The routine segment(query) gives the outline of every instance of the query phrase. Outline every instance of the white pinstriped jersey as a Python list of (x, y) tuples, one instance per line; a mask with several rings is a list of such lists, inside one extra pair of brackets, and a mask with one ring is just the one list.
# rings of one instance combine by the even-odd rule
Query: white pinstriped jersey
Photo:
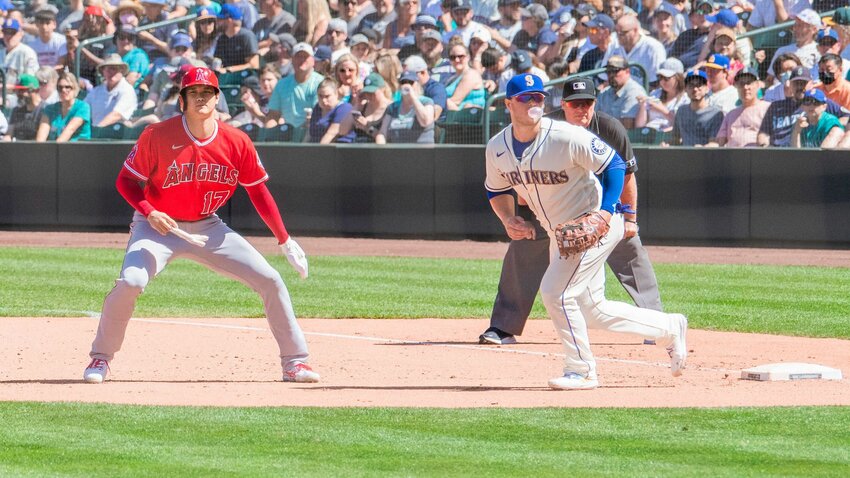
[(602, 189), (595, 175), (602, 173), (616, 152), (600, 138), (583, 128), (565, 122), (542, 118), (539, 134), (519, 159), (513, 153), (512, 125), (508, 126), (489, 141), (486, 148), (486, 173), (485, 188), (491, 192), (503, 192), (513, 188), (528, 204), (544, 228), (551, 232), (559, 224), (570, 220), (592, 210), (600, 210)]

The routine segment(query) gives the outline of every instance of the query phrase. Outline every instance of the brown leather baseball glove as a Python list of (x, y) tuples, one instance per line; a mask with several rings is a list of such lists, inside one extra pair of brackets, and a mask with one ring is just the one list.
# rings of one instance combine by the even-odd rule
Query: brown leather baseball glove
[(610, 226), (604, 219), (598, 211), (593, 211), (567, 222), (557, 226), (555, 232), (557, 244), (559, 248), (561, 258), (567, 258), (575, 254), (579, 254), (592, 247), (598, 244), (608, 231)]

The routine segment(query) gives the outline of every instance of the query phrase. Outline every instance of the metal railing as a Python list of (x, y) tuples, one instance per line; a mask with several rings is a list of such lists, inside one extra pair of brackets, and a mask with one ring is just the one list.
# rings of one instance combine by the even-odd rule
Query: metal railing
[[(491, 108), (495, 102), (505, 98), (505, 93), (499, 93), (489, 97), (484, 107), (483, 118), (483, 144), (487, 144), (491, 137), (490, 125)], [(570, 80), (577, 77), (594, 76), (605, 72), (605, 68), (596, 68), (598, 69), (588, 70), (552, 80), (544, 84), (544, 88), (561, 85)], [(648, 74), (645, 68), (639, 64), (629, 64), (630, 69), (637, 68), (642, 73), (643, 85), (644, 89), (649, 92)], [(556, 108), (547, 114), (560, 110), (560, 108)]]
[[(75, 53), (74, 74), (76, 78), (80, 78), (80, 72), (82, 52), (83, 48), (89, 45), (100, 43), (107, 41), (111, 42), (115, 34), (107, 35), (81, 40)], [(175, 18), (136, 27), (136, 31), (146, 31), (169, 25), (181, 23), (186, 23), (190, 22), (196, 18), (198, 14), (191, 14), (180, 18)]]
[(6, 103), (6, 78), (5, 71), (0, 67), (0, 94), (3, 94), (0, 97), (0, 107), (5, 109)]

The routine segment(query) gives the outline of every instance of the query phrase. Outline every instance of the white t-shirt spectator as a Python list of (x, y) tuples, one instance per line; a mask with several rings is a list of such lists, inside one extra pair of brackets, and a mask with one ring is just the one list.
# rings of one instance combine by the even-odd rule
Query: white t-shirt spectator
[(34, 50), (25, 44), (21, 43), (10, 52), (4, 48), (0, 48), (0, 64), (6, 72), (6, 81), (7, 85), (14, 85), (19, 75), (25, 74), (34, 75), (39, 67), (38, 57)]
[(724, 114), (725, 115), (737, 107), (737, 104), (739, 100), (739, 95), (737, 89), (731, 85), (726, 88), (718, 92), (713, 92), (709, 98), (709, 105), (715, 106), (721, 109)]
[[(641, 37), (629, 53), (626, 53), (624, 48), (621, 45), (614, 49), (612, 55), (620, 55), (627, 59), (629, 63), (642, 65), (646, 70), (650, 83), (657, 81), (656, 71), (667, 57), (666, 50), (661, 42), (653, 38), (646, 35), (641, 35)], [(642, 80), (639, 73), (633, 71), (632, 73), (635, 80), (640, 83)]]
[[(776, 24), (776, 12), (774, 0), (754, 0), (754, 7), (748, 20), (749, 25), (759, 28), (770, 26)], [(811, 0), (783, 0), (786, 12), (792, 17), (804, 9), (811, 8), (812, 3)]]
[(40, 66), (54, 66), (58, 64), (60, 59), (67, 54), (67, 46), (65, 36), (58, 33), (54, 32), (48, 42), (44, 42), (37, 36), (27, 43), (36, 53)]
[[(661, 131), (667, 131), (673, 128), (673, 122), (669, 121), (667, 117), (653, 107), (647, 102), (645, 106), (648, 114), (645, 127)], [(679, 107), (691, 103), (687, 95), (683, 93), (677, 97), (671, 99), (664, 104), (670, 112), (678, 111)], [(660, 101), (662, 90), (659, 87), (650, 93), (650, 98)]]
[(768, 71), (770, 75), (775, 76), (773, 68), (773, 63), (775, 59), (779, 55), (787, 53), (794, 53), (801, 61), (803, 66), (810, 70), (816, 67), (821, 55), (817, 48), (817, 43), (813, 41), (808, 44), (798, 48), (795, 43), (781, 47), (777, 50), (772, 59)]
[(464, 45), (468, 47), (471, 39), (474, 34), (480, 31), (487, 31), (486, 27), (479, 23), (471, 20), (466, 27), (461, 28), (448, 32), (443, 32), (443, 43), (447, 45), (452, 36), (460, 35), (463, 41)]
[(96, 126), (110, 113), (114, 111), (119, 112), (124, 120), (129, 120), (136, 109), (137, 103), (137, 98), (134, 88), (125, 80), (123, 80), (110, 91), (108, 90), (104, 82), (87, 93), (85, 100), (91, 106), (91, 122), (92, 126)]

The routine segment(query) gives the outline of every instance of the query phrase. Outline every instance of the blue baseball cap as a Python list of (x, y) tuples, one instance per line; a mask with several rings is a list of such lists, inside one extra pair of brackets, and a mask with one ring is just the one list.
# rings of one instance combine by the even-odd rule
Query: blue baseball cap
[(659, 13), (665, 13), (673, 17), (682, 13), (672, 5), (664, 1), (661, 5), (655, 12), (656, 16)]
[(585, 26), (591, 28), (603, 28), (613, 32), (615, 29), (615, 24), (612, 18), (605, 14), (598, 14), (589, 21), (585, 23)]
[(544, 88), (542, 79), (536, 75), (532, 74), (519, 74), (521, 75), (516, 75), (510, 79), (506, 87), (506, 98), (511, 98), (524, 93), (540, 93), (548, 97), (548, 94)]
[(813, 88), (806, 91), (803, 98), (803, 103), (806, 103), (806, 99), (815, 101), (818, 103), (823, 104), (827, 102), (826, 96), (822, 90)]
[(739, 19), (737, 15), (733, 10), (729, 9), (723, 9), (712, 15), (706, 15), (705, 20), (711, 23), (718, 23), (728, 27), (733, 28), (737, 25)]
[(705, 64), (705, 68), (717, 69), (722, 70), (728, 70), (730, 63), (730, 59), (724, 55), (718, 54), (711, 54), (708, 58)]
[(839, 41), (839, 35), (834, 29), (830, 27), (826, 27), (818, 32), (817, 36), (817, 40), (818, 44), (822, 39), (831, 38), (835, 40), (836, 42)]
[(170, 39), (171, 43), (170, 48), (174, 49), (178, 47), (184, 47), (188, 48), (192, 47), (192, 40), (189, 34), (180, 32), (172, 35)]
[(399, 82), (409, 81), (414, 82), (418, 82), (417, 73), (413, 71), (405, 71), (403, 72), (402, 72), (399, 78)]
[(223, 4), (217, 18), (221, 19), (225, 19), (242, 20), (243, 16), (242, 12), (239, 7), (234, 4)]
[(11, 30), (20, 31), (21, 27), (19, 22), (15, 19), (11, 18), (7, 18), (3, 23), (2, 26), (2, 30)]
[(331, 48), (327, 45), (319, 45), (315, 50), (313, 55), (316, 60), (321, 61), (331, 60), (332, 56), (332, 52)]
[(708, 83), (708, 76), (704, 71), (700, 70), (691, 70), (686, 73), (685, 79), (685, 83), (686, 85), (690, 82), (694, 81), (695, 78), (703, 83)]
[(7, 11), (11, 10), (15, 7), (14, 6), (11, 1), (12, 0), (0, 0), (0, 11)]

